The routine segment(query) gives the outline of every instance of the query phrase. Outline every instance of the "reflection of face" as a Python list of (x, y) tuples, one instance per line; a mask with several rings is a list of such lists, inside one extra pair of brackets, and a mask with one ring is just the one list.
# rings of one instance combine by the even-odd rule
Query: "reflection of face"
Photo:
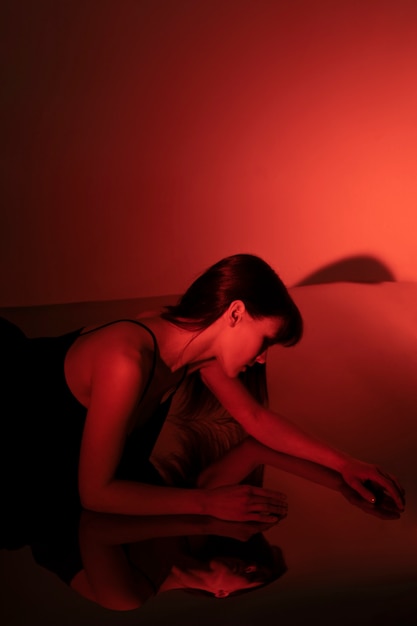
[(261, 582), (250, 582), (243, 576), (232, 572), (224, 563), (215, 560), (211, 560), (209, 569), (194, 569), (182, 570), (174, 566), (172, 570), (177, 579), (187, 588), (203, 590), (213, 594), (216, 597), (226, 597), (235, 591), (253, 588), (260, 586)]
[(227, 375), (231, 377), (235, 377), (247, 367), (252, 365), (256, 362), (265, 363), (266, 359), (267, 348), (275, 339), (281, 323), (281, 319), (274, 317), (267, 317), (259, 319), (253, 318), (245, 310), (234, 324), (230, 324), (224, 332), (221, 338), (217, 357)]

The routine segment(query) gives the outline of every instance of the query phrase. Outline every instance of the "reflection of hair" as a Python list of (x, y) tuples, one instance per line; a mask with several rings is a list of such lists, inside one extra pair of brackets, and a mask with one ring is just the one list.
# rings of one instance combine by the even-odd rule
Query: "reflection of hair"
[[(250, 592), (270, 584), (286, 573), (287, 567), (282, 552), (278, 547), (270, 545), (262, 534), (258, 533), (245, 542), (230, 538), (211, 535), (195, 556), (202, 562), (207, 564), (213, 560), (220, 562), (227, 566), (232, 573), (239, 575), (248, 583), (259, 583), (257, 587), (251, 588), (243, 588), (230, 593), (228, 598)], [(195, 595), (214, 597), (212, 593), (204, 590), (187, 588), (186, 592)]]
[[(174, 486), (191, 488), (195, 487), (197, 479), (201, 472), (220, 458), (232, 447), (238, 444), (246, 435), (241, 425), (227, 415), (217, 415), (210, 413), (196, 416), (194, 420), (183, 420), (175, 414), (167, 418), (175, 425), (176, 432), (175, 437), (180, 446), (179, 450), (170, 453), (157, 459), (158, 468), (163, 474), (168, 483)], [(263, 477), (263, 466), (260, 466), (242, 481), (246, 484), (261, 485)]]
[[(291, 347), (300, 340), (303, 330), (302, 317), (284, 284), (275, 271), (262, 258), (249, 254), (237, 254), (223, 259), (209, 268), (195, 280), (175, 305), (167, 307), (161, 317), (180, 327), (194, 331), (202, 331), (218, 319), (233, 301), (242, 299), (249, 314), (254, 318), (279, 317), (282, 323), (273, 342)], [(181, 401), (171, 418), (177, 426), (185, 449), (181, 455), (171, 458), (177, 471), (177, 480), (185, 476), (193, 478), (225, 451), (242, 439), (243, 431), (222, 409), (214, 396), (201, 380), (199, 371), (187, 376), (181, 392)], [(265, 365), (257, 363), (238, 375), (244, 385), (261, 404), (267, 405), (268, 400)], [(206, 415), (210, 415), (210, 421), (204, 422)], [(171, 466), (170, 474), (176, 470)]]

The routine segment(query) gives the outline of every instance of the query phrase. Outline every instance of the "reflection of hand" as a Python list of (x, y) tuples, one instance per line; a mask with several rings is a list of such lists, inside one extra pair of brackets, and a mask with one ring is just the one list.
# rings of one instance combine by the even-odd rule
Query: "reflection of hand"
[(246, 542), (254, 535), (265, 532), (278, 523), (278, 521), (260, 522), (230, 522), (214, 518), (211, 518), (211, 520), (206, 527), (205, 532), (210, 534), (232, 538), (242, 542)]
[(378, 498), (390, 497), (400, 513), (404, 510), (405, 500), (405, 494), (404, 490), (395, 477), (380, 470), (377, 466), (362, 462), (355, 459), (349, 459), (341, 470), (341, 474), (347, 485), (348, 485), (368, 502), (374, 505), (377, 504)]
[(205, 490), (206, 497), (204, 514), (212, 516), (224, 520), (242, 522), (275, 522), (287, 515), (288, 508), (286, 495), (280, 492), (268, 489), (246, 485), (233, 485), (231, 486), (224, 486)]

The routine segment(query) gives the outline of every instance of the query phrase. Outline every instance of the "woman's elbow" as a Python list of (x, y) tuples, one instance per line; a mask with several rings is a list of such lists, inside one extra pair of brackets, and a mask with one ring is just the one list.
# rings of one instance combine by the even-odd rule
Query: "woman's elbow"
[(99, 513), (106, 512), (106, 508), (103, 496), (101, 489), (95, 488), (81, 484), (79, 486), (79, 495), (81, 506), (85, 510), (94, 512)]
[(88, 495), (83, 494), (82, 496), (80, 493), (80, 499), (81, 507), (85, 510), (98, 513), (102, 511), (103, 513), (102, 508), (95, 498)]

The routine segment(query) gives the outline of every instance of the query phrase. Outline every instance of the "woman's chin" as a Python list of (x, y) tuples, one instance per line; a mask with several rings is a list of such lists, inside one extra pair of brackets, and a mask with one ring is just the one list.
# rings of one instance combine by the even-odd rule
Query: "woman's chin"
[(238, 378), (239, 375), (243, 372), (247, 370), (247, 366), (242, 366), (240, 365), (234, 366), (230, 364), (230, 365), (223, 363), (222, 366), (223, 371), (226, 375), (227, 377), (232, 378)]

